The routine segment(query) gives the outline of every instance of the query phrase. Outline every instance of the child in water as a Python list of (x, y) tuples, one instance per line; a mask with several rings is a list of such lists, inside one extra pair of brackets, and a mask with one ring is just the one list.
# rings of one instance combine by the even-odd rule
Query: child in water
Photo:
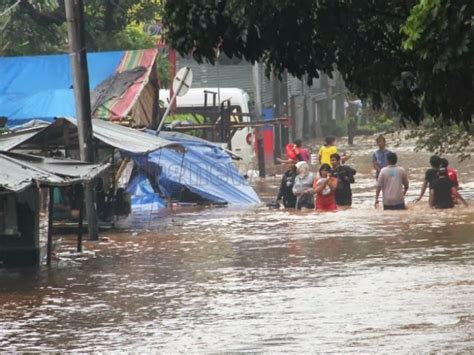
[(320, 177), (314, 181), (315, 201), (316, 211), (336, 211), (337, 209), (335, 197), (335, 193), (337, 186), (337, 179), (331, 176), (331, 167), (327, 164), (322, 164), (319, 170)]

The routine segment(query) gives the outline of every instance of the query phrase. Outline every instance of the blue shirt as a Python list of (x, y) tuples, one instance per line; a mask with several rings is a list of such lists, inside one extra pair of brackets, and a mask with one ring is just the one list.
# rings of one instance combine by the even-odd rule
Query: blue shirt
[(387, 156), (391, 151), (387, 149), (382, 149), (384, 150), (378, 149), (373, 154), (373, 160), (374, 164), (376, 161), (380, 167), (381, 168), (388, 166)]

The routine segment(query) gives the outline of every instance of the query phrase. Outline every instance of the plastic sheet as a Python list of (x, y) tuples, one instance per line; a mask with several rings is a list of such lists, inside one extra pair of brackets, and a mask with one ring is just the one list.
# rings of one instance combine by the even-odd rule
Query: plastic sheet
[(184, 191), (189, 191), (204, 200), (209, 202), (235, 204), (255, 204), (261, 202), (255, 191), (239, 173), (228, 154), (223, 149), (212, 143), (207, 141), (180, 134), (181, 135), (162, 135), (168, 140), (181, 144), (186, 147), (187, 151), (185, 155), (173, 150), (165, 149), (150, 153), (148, 157), (134, 155), (133, 159), (138, 166), (150, 176), (154, 176), (162, 194), (168, 197), (180, 200)]

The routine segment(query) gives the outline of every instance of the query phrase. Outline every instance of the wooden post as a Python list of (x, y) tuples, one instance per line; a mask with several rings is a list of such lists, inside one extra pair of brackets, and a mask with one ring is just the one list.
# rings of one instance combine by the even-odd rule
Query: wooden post
[(47, 241), (47, 266), (51, 265), (52, 247), (52, 237), (53, 219), (54, 197), (54, 187), (49, 186), (49, 197), (48, 216), (48, 220)]
[[(84, 32), (84, 5), (82, 0), (65, 0), (66, 15), (68, 27), (68, 35), (70, 51), (71, 65), (73, 77), (73, 85), (75, 97), (76, 116), (78, 129), (80, 157), (82, 161), (94, 162), (93, 134), (90, 99), (90, 94), (86, 50)], [(92, 184), (87, 184), (85, 188), (86, 208), (88, 223), (88, 229), (91, 240), (98, 240), (98, 229), (95, 199), (95, 194)]]

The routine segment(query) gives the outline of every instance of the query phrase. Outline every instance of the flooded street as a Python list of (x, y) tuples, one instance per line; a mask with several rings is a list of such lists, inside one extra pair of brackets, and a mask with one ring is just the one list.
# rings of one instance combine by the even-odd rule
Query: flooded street
[[(125, 231), (102, 234), (102, 242), (85, 242), (83, 255), (74, 254), (75, 237), (64, 236), (57, 242), (59, 259), (51, 268), (0, 270), (0, 351), (70, 351), (249, 352), (466, 352), (474, 351), (474, 176), (474, 160), (459, 164), (450, 158), (458, 172), (463, 195), (471, 205), (443, 211), (428, 209), (427, 196), (418, 204), (409, 203), (408, 211), (381, 211), (373, 208), (375, 183), (371, 167), (372, 139), (357, 138), (350, 163), (357, 171), (352, 209), (333, 213), (323, 213), (270, 210), (266, 206), (192, 209), (171, 211), (164, 215), (132, 216)], [(430, 153), (413, 153), (413, 146), (407, 145), (402, 148), (393, 148), (399, 155), (399, 164), (407, 169), (411, 183), (407, 199), (408, 203), (418, 196)], [(270, 177), (263, 182), (253, 181), (262, 199), (267, 202), (275, 198), (280, 177)]]

